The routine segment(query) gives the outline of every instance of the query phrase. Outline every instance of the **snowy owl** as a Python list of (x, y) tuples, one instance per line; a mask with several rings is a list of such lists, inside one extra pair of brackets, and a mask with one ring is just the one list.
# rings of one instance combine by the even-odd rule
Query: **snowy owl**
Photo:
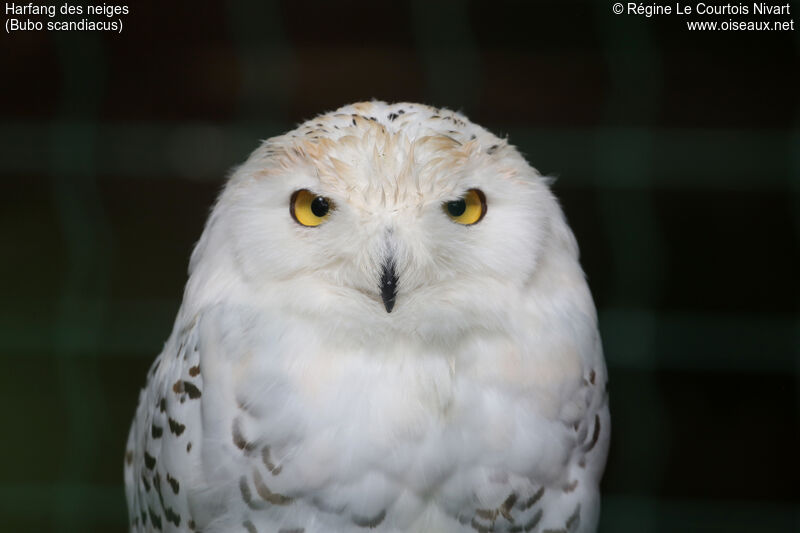
[(372, 102), (346, 106), (308, 121), (287, 134), (264, 141), (231, 176), (218, 199), (190, 261), (189, 278), (171, 336), (148, 373), (128, 439), (124, 470), (131, 531), (276, 533), (421, 532), (589, 532), (597, 529), (600, 485), (610, 434), (606, 371), (592, 298), (579, 263), (576, 241), (546, 180), (512, 146), (455, 112), (419, 104)]

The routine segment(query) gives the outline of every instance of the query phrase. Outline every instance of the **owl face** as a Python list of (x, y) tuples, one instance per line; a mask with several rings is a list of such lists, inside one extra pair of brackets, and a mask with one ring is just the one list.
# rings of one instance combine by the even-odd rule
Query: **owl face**
[(475, 327), (490, 328), (496, 323), (506, 324), (516, 298), (535, 273), (553, 215), (559, 210), (543, 178), (509, 145), (456, 113), (417, 105), (372, 102), (347, 107), (312, 120), (286, 135), (266, 141), (231, 178), (209, 223), (204, 240), (217, 240), (217, 246), (199, 245), (192, 263), (198, 266), (215, 248), (218, 262), (225, 262), (254, 297), (280, 312), (315, 318), (336, 328), (368, 329), (377, 335), (406, 334), (447, 337)]

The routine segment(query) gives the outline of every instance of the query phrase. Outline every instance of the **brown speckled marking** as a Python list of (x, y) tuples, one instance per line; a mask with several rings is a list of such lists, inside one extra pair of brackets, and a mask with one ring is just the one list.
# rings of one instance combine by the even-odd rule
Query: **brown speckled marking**
[(186, 448), (186, 452), (189, 453), (191, 451), (192, 447), (192, 443), (190, 442), (188, 442)]
[(237, 403), (237, 407), (241, 410), (245, 412), (249, 412), (249, 408), (246, 402), (240, 398), (237, 397), (236, 401)]
[(161, 504), (162, 508), (164, 507), (164, 503), (163, 496), (161, 490), (161, 482), (160, 473), (156, 470), (153, 480), (153, 484), (158, 494), (158, 497)]
[(283, 529), (279, 529), (278, 533), (304, 533), (304, 528), (295, 528), (291, 529), (281, 528)]
[(574, 491), (577, 488), (578, 484), (578, 480), (576, 479), (570, 483), (566, 485), (563, 489), (564, 494), (565, 493), (570, 493)]
[(181, 522), (181, 516), (175, 512), (171, 507), (165, 507), (164, 511), (167, 521), (173, 524), (177, 527), (179, 527)]
[(589, 381), (593, 386), (595, 383), (596, 379), (596, 375), (595, 370), (590, 371)]
[(286, 505), (292, 503), (293, 499), (284, 495), (278, 493), (274, 493), (266, 486), (260, 473), (258, 470), (253, 470), (253, 479), (256, 490), (259, 495), (264, 500), (275, 505)]
[(258, 531), (253, 523), (249, 520), (245, 520), (242, 525), (248, 532), (249, 533), (258, 533)]
[(162, 437), (163, 432), (163, 428), (159, 426), (158, 426), (154, 423), (152, 423), (151, 428), (151, 434), (153, 439), (157, 439)]
[(282, 469), (282, 466), (277, 466), (271, 461), (270, 450), (270, 446), (265, 446), (262, 450), (262, 460), (265, 465), (272, 475), (279, 475)]
[(163, 398), (162, 398), (159, 403), (159, 409), (161, 413), (165, 412), (166, 408), (166, 400)]
[(476, 509), (475, 514), (479, 517), (486, 520), (494, 521), (498, 514), (498, 510), (494, 509), (490, 510), (486, 509)]
[(503, 503), (500, 508), (500, 512), (508, 519), (512, 521), (510, 517), (510, 511), (518, 499), (518, 495), (515, 493), (511, 493)]
[(162, 528), (162, 521), (161, 516), (155, 513), (152, 508), (148, 507), (148, 511), (150, 520), (154, 528), (161, 530)]
[(194, 365), (196, 366), (192, 366), (189, 370), (189, 374), (191, 377), (195, 377), (200, 374), (200, 369), (199, 365)]
[(190, 529), (190, 530), (194, 531), (196, 530), (196, 526), (193, 520), (189, 520), (187, 524), (187, 525)]
[(183, 381), (181, 380), (177, 380), (173, 385), (172, 389), (174, 393), (178, 394), (182, 394), (184, 391), (183, 385)]
[(595, 415), (595, 424), (593, 434), (591, 440), (584, 448), (584, 453), (586, 453), (593, 449), (597, 442), (599, 437), (600, 429), (600, 424), (599, 415)]
[(174, 478), (168, 473), (167, 473), (166, 477), (167, 481), (170, 485), (174, 493), (177, 494), (179, 493), (179, 484), (178, 480)]
[(372, 529), (376, 527), (382, 523), (386, 516), (386, 511), (384, 508), (379, 514), (372, 518), (364, 517), (354, 514), (352, 518), (354, 524), (359, 527)]
[(506, 520), (513, 524), (515, 518), (509, 513), (518, 499), (517, 493), (511, 493), (501, 505), (496, 509), (476, 509), (475, 513), (478, 518), (491, 522), (487, 526), (477, 521), (477, 518), (472, 519), (471, 526), (479, 531), (486, 529), (492, 532), (498, 515), (502, 515)]
[(487, 154), (491, 155), (495, 153), (499, 147), (499, 145), (495, 144), (494, 144), (487, 149)]
[(256, 510), (263, 510), (266, 506), (265, 502), (253, 500), (251, 491), (248, 484), (246, 477), (242, 476), (239, 484), (242, 497), (245, 502), (251, 509)]
[(168, 420), (168, 424), (171, 432), (177, 436), (180, 436), (184, 431), (186, 426), (178, 422), (170, 417)]
[(255, 444), (248, 441), (243, 435), (240, 427), (241, 423), (237, 417), (233, 422), (232, 434), (233, 442), (238, 448), (246, 453), (252, 452), (255, 448)]
[(190, 399), (196, 399), (201, 398), (202, 394), (198, 387), (192, 383), (187, 381), (183, 381), (183, 387), (185, 391), (188, 395)]
[(529, 532), (533, 530), (538, 524), (542, 520), (543, 512), (540, 508), (534, 515), (524, 526), (524, 531)]
[(554, 529), (546, 529), (541, 533), (568, 533), (574, 531), (574, 529), (578, 527), (580, 523), (580, 504), (578, 504), (573, 512), (567, 520), (564, 528)]
[(537, 501), (539, 501), (544, 494), (545, 490), (543, 486), (527, 500), (521, 503), (520, 508), (522, 510), (526, 510), (533, 506)]
[(125, 456), (125, 461), (127, 465), (131, 465), (133, 460), (133, 453), (131, 450), (127, 450)]
[(146, 492), (150, 492), (151, 486), (149, 482), (146, 477), (144, 472), (142, 472), (140, 477), (143, 484)]
[(479, 533), (491, 533), (493, 530), (493, 524), (488, 526), (482, 524), (478, 522), (476, 518), (473, 518), (469, 525)]
[(568, 519), (566, 523), (566, 527), (568, 531), (572, 531), (577, 528), (580, 524), (580, 504), (578, 504), (572, 514)]
[(145, 452), (144, 455), (145, 466), (150, 470), (154, 468), (156, 463), (156, 459), (152, 456)]

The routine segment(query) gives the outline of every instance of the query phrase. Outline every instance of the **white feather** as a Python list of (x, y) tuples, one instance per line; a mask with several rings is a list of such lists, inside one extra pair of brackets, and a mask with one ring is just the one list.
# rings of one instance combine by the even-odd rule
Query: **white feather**
[[(370, 102), (351, 105), (314, 119), (283, 136), (265, 141), (231, 177), (212, 213), (191, 260), (190, 276), (173, 332), (148, 379), (130, 434), (125, 475), (132, 531), (162, 530), (351, 532), (372, 529), (379, 531), (594, 531), (599, 513), (599, 487), (610, 433), (605, 370), (593, 303), (579, 263), (576, 242), (546, 181), (510, 145), (456, 113), (414, 104)], [(326, 222), (314, 228), (300, 226), (289, 214), (289, 198), (301, 188), (329, 198), (336, 207)], [(487, 215), (478, 223), (467, 227), (451, 222), (440, 206), (476, 188), (486, 195)], [(390, 254), (398, 275), (396, 307), (388, 314), (380, 298), (381, 270)], [(163, 435), (154, 436), (152, 424), (163, 425)], [(185, 428), (179, 433), (170, 430), (170, 420)]]

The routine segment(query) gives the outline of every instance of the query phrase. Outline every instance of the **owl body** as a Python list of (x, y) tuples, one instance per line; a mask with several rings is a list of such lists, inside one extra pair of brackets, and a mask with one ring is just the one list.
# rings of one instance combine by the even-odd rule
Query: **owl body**
[[(592, 300), (578, 262), (576, 243), (545, 180), (509, 145), (456, 113), (419, 105), (372, 102), (349, 106), (312, 120), (284, 136), (267, 141), (230, 177), (192, 257), (189, 279), (173, 333), (151, 369), (128, 440), (125, 472), (132, 531), (358, 532), (594, 531), (599, 511), (599, 486), (610, 433), (604, 364)], [(299, 201), (298, 191), (312, 191), (310, 207)]]

